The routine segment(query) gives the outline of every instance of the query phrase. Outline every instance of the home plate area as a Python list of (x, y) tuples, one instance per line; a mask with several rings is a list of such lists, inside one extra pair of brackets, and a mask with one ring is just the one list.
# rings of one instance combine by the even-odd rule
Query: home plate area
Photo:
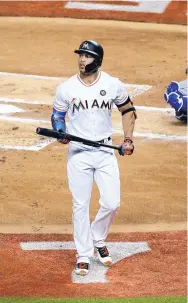
[[(147, 242), (108, 242), (107, 244), (111, 255), (113, 260), (113, 264), (123, 259), (134, 255), (138, 253), (149, 251), (150, 249)], [(107, 282), (106, 274), (109, 268), (102, 265), (99, 261), (95, 255), (91, 260), (90, 270), (88, 275), (84, 277), (75, 274), (73, 270), (72, 275), (72, 281), (75, 283), (96, 283), (100, 282), (103, 283)], [(73, 242), (23, 242), (19, 244), (23, 250), (75, 250), (75, 246)]]

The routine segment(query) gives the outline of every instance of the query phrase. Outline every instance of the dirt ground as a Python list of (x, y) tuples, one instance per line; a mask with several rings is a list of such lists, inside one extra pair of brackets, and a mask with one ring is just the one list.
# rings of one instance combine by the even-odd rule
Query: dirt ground
[[(119, 261), (113, 264), (106, 274), (107, 283), (83, 283), (86, 277), (81, 277), (83, 282), (77, 283), (72, 283), (72, 270), (75, 264), (75, 250), (24, 251), (20, 247), (20, 242), (39, 241), (44, 241), (49, 244), (49, 241), (60, 241), (60, 243), (65, 243), (72, 240), (72, 235), (52, 234), (17, 234), (12, 235), (8, 234), (0, 235), (0, 252), (3, 266), (1, 272), (3, 279), (0, 290), (1, 297), (48, 298), (46, 297), (57, 298), (129, 298), (145, 297), (149, 303), (149, 297), (165, 297), (158, 302), (186, 302), (186, 298), (181, 298), (178, 296), (186, 296), (186, 231), (165, 231), (167, 232), (123, 233), (114, 233), (109, 235), (108, 240), (117, 243), (116, 241), (121, 241), (126, 244), (135, 243), (139, 246), (140, 241), (146, 240), (151, 250), (136, 254), (131, 257), (126, 257)], [(97, 271), (96, 265), (93, 270), (96, 278), (96, 270), (100, 277), (102, 269), (101, 266)], [(173, 296), (179, 297), (173, 300)], [(167, 297), (170, 296), (171, 300)]]
[[(186, 57), (186, 26), (145, 24), (139, 23), (108, 21), (82, 20), (56, 18), (16, 18), (0, 17), (0, 43), (1, 47), (0, 62), (0, 72), (40, 75), (66, 78), (77, 72), (77, 57), (72, 51), (79, 46), (81, 40), (90, 39), (98, 41), (104, 46), (105, 54), (104, 62), (102, 69), (128, 84), (152, 85), (151, 89), (135, 97), (133, 101), (136, 106), (144, 106), (170, 108), (163, 99), (164, 90), (172, 80), (179, 81), (185, 79)], [(150, 139), (143, 137), (135, 137), (135, 154), (130, 157), (118, 157), (121, 177), (121, 206), (110, 231), (145, 231), (186, 229), (186, 142), (176, 140)], [(41, 232), (64, 233), (71, 231), (71, 196), (68, 189), (66, 171), (66, 159), (67, 147), (55, 142), (39, 151), (24, 151), (0, 148), (0, 199), (1, 203), (0, 214), (0, 233), (26, 232), (35, 233)], [(41, 126), (50, 126), (49, 122), (56, 85), (62, 80), (46, 80), (0, 75), (1, 83), (0, 97), (9, 97), (30, 100), (42, 100), (45, 104), (8, 103), (24, 110), (24, 112), (8, 115), (17, 118), (30, 118), (48, 121)], [(166, 112), (154, 112), (138, 110), (138, 118), (135, 131), (180, 136), (186, 136), (186, 127), (174, 118), (172, 111)], [(1, 119), (0, 124), (0, 144), (29, 145), (39, 139), (35, 133), (38, 121), (25, 125), (17, 120), (11, 121)], [(91, 209), (91, 219), (97, 213), (99, 193), (95, 185), (92, 192)], [(113, 117), (113, 123), (115, 127), (121, 127), (121, 118), (118, 112), (114, 110)], [(113, 136), (113, 144), (120, 144), (123, 138), (119, 134)], [(0, 100), (0, 105), (5, 103)]]

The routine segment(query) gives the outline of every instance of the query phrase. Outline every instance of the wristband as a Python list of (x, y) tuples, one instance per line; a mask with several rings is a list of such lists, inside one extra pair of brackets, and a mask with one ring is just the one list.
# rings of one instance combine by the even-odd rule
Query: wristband
[(124, 140), (124, 142), (128, 142), (132, 144), (133, 142), (134, 141), (130, 138), (129, 137), (125, 137)]

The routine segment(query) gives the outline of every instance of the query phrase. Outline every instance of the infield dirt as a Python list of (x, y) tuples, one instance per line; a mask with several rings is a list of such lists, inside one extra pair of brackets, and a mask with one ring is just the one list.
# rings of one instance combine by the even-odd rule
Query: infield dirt
[[(98, 41), (104, 46), (105, 54), (103, 70), (117, 77), (122, 81), (130, 84), (151, 85), (152, 88), (133, 99), (135, 106), (142, 106), (170, 108), (165, 102), (163, 96), (166, 87), (172, 80), (179, 81), (185, 79), (186, 55), (186, 26), (142, 24), (88, 20), (33, 18), (0, 18), (0, 35), (1, 49), (0, 64), (2, 72), (30, 74), (66, 78), (77, 72), (77, 59), (73, 52), (83, 39), (93, 39)], [(130, 291), (127, 295), (164, 295), (164, 284), (162, 279), (166, 276), (168, 287), (167, 295), (185, 295), (185, 273), (181, 276), (178, 267), (180, 263), (185, 265), (186, 260), (184, 246), (186, 242), (185, 232), (186, 226), (186, 141), (150, 139), (144, 137), (135, 137), (135, 154), (130, 157), (121, 157), (117, 155), (119, 164), (121, 180), (121, 206), (110, 232), (142, 231), (179, 230), (172, 242), (178, 245), (178, 235), (181, 236), (181, 244), (175, 252), (175, 259), (168, 260), (169, 264), (174, 260), (176, 266), (174, 270), (174, 278), (177, 274), (177, 281), (171, 284), (171, 277), (164, 268), (161, 279), (157, 279), (155, 291), (141, 293), (138, 280), (130, 280), (133, 272), (137, 270), (139, 262), (143, 262), (141, 255), (134, 260), (130, 260), (124, 264), (129, 273), (130, 289), (138, 289), (138, 293)], [(49, 233), (56, 234), (72, 232), (71, 222), (72, 210), (71, 196), (68, 190), (66, 171), (66, 161), (67, 147), (55, 142), (39, 151), (24, 151), (1, 149), (0, 156), (0, 198), (1, 202), (0, 215), (1, 219), (0, 230), (1, 234), (28, 233)], [(44, 125), (49, 127), (52, 105), (56, 86), (61, 80), (46, 80), (0, 75), (1, 83), (0, 98), (7, 97), (31, 100), (42, 100), (44, 104), (8, 103), (23, 109), (24, 112), (12, 114), (8, 117), (21, 118), (29, 118), (48, 121)], [(172, 112), (153, 112), (138, 110), (138, 118), (135, 131), (178, 136), (186, 136), (186, 127), (176, 120)], [(7, 120), (0, 120), (0, 144), (31, 145), (39, 139), (35, 133), (37, 122), (24, 124), (19, 121), (11, 121)], [(91, 219), (95, 217), (98, 207), (99, 194), (95, 185), (92, 192), (91, 209)], [(24, 292), (20, 292), (15, 275), (14, 290), (2, 292), (6, 295), (26, 295), (27, 290), (31, 295), (31, 280)], [(113, 117), (113, 127), (121, 127), (121, 116), (114, 110)], [(157, 259), (156, 254), (150, 269), (154, 280), (158, 272), (157, 265)], [(121, 144), (123, 136), (115, 134), (113, 138), (113, 144)], [(6, 239), (15, 239), (10, 235), (1, 235), (2, 245)], [(172, 248), (169, 244), (167, 251), (161, 246), (164, 255), (158, 256), (160, 260)], [(113, 281), (118, 275), (112, 276), (109, 271), (109, 278), (112, 283), (121, 283), (121, 281)], [(156, 234), (152, 243), (155, 247)], [(47, 295), (46, 290), (40, 294)], [(125, 233), (125, 240), (129, 237)], [(6, 249), (3, 256), (7, 256)], [(10, 262), (13, 256), (9, 255)], [(1, 100), (0, 104), (6, 104)], [(121, 297), (123, 293), (116, 295)], [(138, 282), (133, 286), (134, 281)]]

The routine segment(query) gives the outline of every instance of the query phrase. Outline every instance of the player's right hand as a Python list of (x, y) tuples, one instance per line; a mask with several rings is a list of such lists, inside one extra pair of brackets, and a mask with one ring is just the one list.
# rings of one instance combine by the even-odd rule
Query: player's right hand
[[(57, 139), (58, 142), (62, 144), (68, 144), (70, 141), (69, 140), (65, 138), (66, 139)], [(61, 130), (59, 130), (59, 132), (65, 134), (66, 136), (66, 133), (65, 133)]]
[(67, 139), (58, 139), (57, 141), (62, 144), (68, 144), (70, 141)]

